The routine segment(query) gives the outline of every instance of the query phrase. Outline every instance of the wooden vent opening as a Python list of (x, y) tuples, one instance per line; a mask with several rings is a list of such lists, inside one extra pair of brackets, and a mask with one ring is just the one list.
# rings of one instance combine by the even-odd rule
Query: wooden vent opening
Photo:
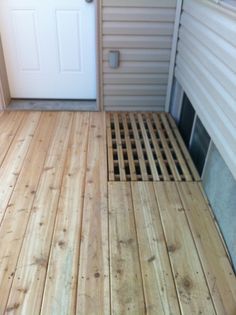
[(107, 113), (106, 119), (107, 123), (108, 171), (109, 181), (199, 181), (200, 179), (196, 169), (186, 148), (175, 123), (171, 116), (165, 113)]

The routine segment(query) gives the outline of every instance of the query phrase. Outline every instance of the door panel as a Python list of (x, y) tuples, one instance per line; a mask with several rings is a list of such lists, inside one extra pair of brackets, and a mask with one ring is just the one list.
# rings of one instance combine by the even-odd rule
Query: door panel
[(82, 0), (50, 0), (33, 0), (29, 1), (5, 0), (1, 0), (0, 5), (0, 28), (10, 87), (12, 97), (17, 98), (78, 99), (96, 99), (96, 61), (95, 28), (95, 8), (94, 4), (89, 4)]

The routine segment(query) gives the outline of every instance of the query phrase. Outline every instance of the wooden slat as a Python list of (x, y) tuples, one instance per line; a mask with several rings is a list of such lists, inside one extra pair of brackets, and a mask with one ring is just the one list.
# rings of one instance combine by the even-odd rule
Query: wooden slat
[(76, 290), (78, 273), (79, 253), (82, 217), (83, 205), (84, 183), (85, 179), (88, 135), (89, 117), (89, 113), (75, 113), (74, 117), (67, 156), (61, 191), (57, 217), (55, 227), (47, 273), (41, 314), (75, 314), (76, 301), (77, 297)]
[(185, 214), (175, 183), (166, 183), (154, 183), (155, 192), (159, 207), (162, 222), (169, 252), (169, 254), (180, 304), (182, 315), (197, 314), (214, 315), (216, 314), (202, 268), (187, 220)]
[(140, 114), (138, 114), (138, 120), (141, 130), (143, 137), (146, 150), (146, 154), (147, 154), (153, 179), (154, 181), (158, 181), (160, 179), (158, 174), (157, 169), (154, 158), (152, 152), (152, 148), (151, 148), (149, 140), (147, 134), (144, 124), (142, 115)]
[(0, 165), (1, 165), (10, 146), (21, 123), (24, 116), (24, 113), (14, 112), (12, 113), (4, 113), (0, 120)]
[(29, 115), (25, 115), (13, 141), (9, 143), (11, 145), (0, 168), (0, 223), (2, 222), (10, 198), (15, 186), (21, 170), (24, 160), (33, 137), (41, 115), (41, 113), (30, 113)]
[(122, 115), (122, 119), (124, 130), (125, 140), (127, 151), (129, 167), (130, 171), (131, 181), (133, 181), (137, 180), (136, 172), (135, 167), (133, 156), (131, 143), (130, 138), (128, 125), (127, 121), (127, 117), (126, 115)]
[(110, 251), (111, 292), (111, 314), (144, 314), (145, 308), (142, 285), (142, 279), (140, 267), (135, 226), (133, 209), (131, 195), (130, 183), (109, 183), (109, 229)]
[(175, 135), (177, 141), (182, 151), (189, 166), (194, 177), (195, 182), (196, 181), (200, 181), (201, 180), (197, 170), (186, 147), (184, 142), (176, 125), (173, 119), (170, 114), (167, 114), (168, 120), (172, 128), (173, 132)]
[(170, 177), (168, 171), (166, 167), (166, 163), (165, 163), (157, 140), (154, 129), (153, 128), (150, 118), (148, 116), (147, 121), (147, 122), (149, 130), (151, 137), (155, 152), (156, 152), (157, 157), (160, 167), (163, 177), (163, 178), (165, 181), (169, 181), (170, 179)]
[(236, 307), (236, 279), (220, 237), (213, 220), (208, 206), (199, 188), (198, 183), (178, 183), (178, 190), (185, 208), (188, 220), (198, 251), (208, 284), (213, 301), (214, 302), (217, 314), (221, 314), (230, 315), (235, 313)]
[(84, 208), (82, 227), (80, 256), (79, 267), (79, 275), (77, 293), (77, 303), (76, 314), (85, 314), (94, 315), (101, 314), (105, 315), (110, 313), (109, 282), (108, 244), (108, 220), (107, 197), (107, 170), (106, 147), (106, 131), (105, 114), (101, 113), (91, 113), (87, 160), (87, 165)]
[(142, 177), (143, 180), (146, 181), (148, 180), (148, 176), (146, 167), (143, 153), (142, 148), (140, 141), (140, 139), (138, 131), (134, 114), (130, 113), (130, 119), (134, 134), (134, 137), (137, 150), (139, 165), (140, 165), (140, 169)]
[(113, 150), (112, 140), (111, 129), (111, 123), (110, 114), (107, 114), (106, 117), (107, 135), (107, 145), (108, 163), (108, 173), (109, 179), (110, 181), (114, 181), (115, 177), (114, 176), (114, 167)]
[[(46, 156), (50, 141), (54, 128), (56, 118), (56, 114), (50, 113), (46, 113), (41, 116), (40, 122), (25, 160), (15, 188), (10, 200), (9, 204), (0, 229), (0, 266), (1, 264), (0, 273), (0, 313), (4, 313), (5, 308), (7, 301), (10, 288), (15, 272), (18, 256), (22, 243), (29, 218), (31, 209)], [(18, 305), (17, 303), (13, 308), (17, 309)]]
[(161, 142), (164, 149), (164, 151), (168, 161), (168, 164), (170, 168), (174, 178), (176, 181), (181, 180), (181, 176), (180, 176), (177, 168), (173, 157), (170, 149), (163, 131), (163, 129), (160, 125), (159, 119), (156, 114), (153, 114), (152, 116), (157, 130), (160, 137)]
[(113, 115), (114, 119), (115, 131), (116, 139), (117, 151), (118, 155), (119, 171), (120, 179), (121, 181), (125, 181), (126, 179), (126, 175), (124, 161), (122, 146), (120, 131), (120, 124), (119, 117), (117, 113), (114, 113)]
[(152, 183), (143, 183), (132, 183), (132, 192), (134, 209), (137, 233), (142, 271), (143, 283), (147, 314), (159, 315), (170, 314), (180, 315), (180, 311), (176, 292), (170, 264), (163, 231), (160, 218), (159, 211), (156, 201), (154, 189)]
[(72, 114), (68, 113), (61, 113), (57, 114), (57, 119), (53, 134), (52, 140), (50, 146), (41, 176), (33, 204), (31, 213), (25, 234), (24, 240), (18, 260), (14, 277), (6, 309), (10, 310), (17, 304), (17, 313), (34, 314), (40, 314), (41, 304), (50, 249), (59, 196), (69, 138)]
[(170, 127), (166, 118), (166, 114), (162, 113), (161, 112), (160, 117), (164, 125), (170, 141), (177, 157), (180, 166), (183, 172), (184, 178), (185, 176), (186, 181), (190, 181), (192, 180), (192, 176), (191, 175), (184, 159), (181, 151), (173, 135), (173, 133)]

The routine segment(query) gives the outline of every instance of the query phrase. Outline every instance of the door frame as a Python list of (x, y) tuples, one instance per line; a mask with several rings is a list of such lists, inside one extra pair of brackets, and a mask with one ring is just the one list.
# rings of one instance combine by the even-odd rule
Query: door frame
[[(102, 27), (101, 16), (102, 6), (101, 4), (102, 0), (93, 0), (95, 3), (95, 14), (96, 22), (95, 20), (96, 30), (96, 86), (97, 90), (96, 103), (96, 111), (103, 111), (102, 88)], [(9, 85), (4, 57), (1, 39), (0, 37), (0, 111), (4, 111), (9, 104), (10, 104), (11, 100)]]

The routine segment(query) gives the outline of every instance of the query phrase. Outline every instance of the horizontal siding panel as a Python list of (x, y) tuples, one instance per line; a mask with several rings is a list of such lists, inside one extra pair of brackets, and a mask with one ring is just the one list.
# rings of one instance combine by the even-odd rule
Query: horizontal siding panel
[(104, 35), (103, 38), (103, 47), (106, 48), (114, 48), (118, 49), (123, 48), (135, 48), (140, 49), (145, 48), (154, 49), (167, 49), (165, 48), (171, 49), (172, 43), (172, 37), (170, 36), (132, 36), (112, 35)]
[(121, 21), (125, 22), (125, 21), (129, 22), (133, 21), (146, 22), (173, 22), (175, 18), (175, 9), (150, 8), (138, 8), (136, 7), (132, 8), (124, 7), (119, 8), (107, 7), (106, 6), (103, 10), (103, 21), (117, 21), (121, 22)]
[(149, 73), (136, 75), (138, 74), (119, 74), (115, 73), (117, 74), (104, 74), (104, 84), (111, 84), (118, 85), (122, 84), (135, 85), (133, 84), (140, 85), (166, 85), (167, 87), (168, 79), (168, 74), (151, 74)]
[(104, 22), (103, 25), (103, 34), (106, 35), (160, 35), (167, 35), (172, 36), (173, 33), (174, 23), (170, 23), (144, 22), (123, 22), (117, 21), (119, 22)]
[(124, 112), (160, 112), (164, 111), (164, 106), (156, 106), (158, 105), (152, 106), (143, 105), (141, 106), (132, 106), (128, 105), (130, 106), (106, 106), (106, 111), (113, 112), (111, 111), (115, 112), (119, 111)]
[(164, 109), (165, 100), (165, 96), (139, 96), (133, 95), (135, 96), (105, 96), (104, 100), (104, 104), (107, 108), (107, 106), (111, 106), (122, 107), (127, 106), (131, 107), (136, 106), (145, 108), (147, 106), (154, 106), (152, 107), (159, 106), (157, 107), (163, 106)]
[[(164, 110), (165, 98), (167, 88), (169, 68), (176, 10), (176, 0), (128, 0), (124, 1), (104, 0), (102, 10), (102, 19), (103, 23), (102, 28), (103, 61), (102, 65), (103, 69), (103, 87), (104, 104), (105, 110), (157, 110)], [(111, 69), (108, 63), (109, 50), (118, 50), (120, 53), (120, 63), (117, 69)]]
[(181, 18), (181, 26), (179, 34), (178, 53), (177, 53), (175, 74), (179, 82), (187, 94), (197, 113), (228, 166), (236, 179), (236, 70), (236, 16), (229, 11), (220, 9), (220, 5), (199, 0), (184, 0), (183, 11)]
[(201, 78), (201, 81), (208, 93), (210, 93), (215, 104), (221, 108), (222, 110), (228, 117), (235, 126), (236, 129), (236, 101), (228, 94), (220, 83), (208, 72), (197, 58), (190, 52), (185, 47), (181, 42), (179, 48), (178, 65), (182, 64), (185, 62), (186, 64), (196, 76), (196, 77)]
[[(120, 53), (121, 60), (124, 61), (142, 61), (140, 62), (149, 61), (160, 61), (169, 62), (171, 53), (172, 52), (168, 49), (159, 49), (161, 50), (153, 49), (119, 49)], [(104, 49), (103, 54), (103, 60), (106, 61), (108, 60), (108, 57), (110, 49)]]
[(189, 1), (184, 1), (184, 5), (183, 7), (184, 11), (209, 28), (216, 33), (221, 37), (228, 41), (233, 45), (236, 46), (236, 31), (235, 18), (223, 14), (216, 9), (214, 9), (201, 1), (187, 0)]
[(201, 44), (198, 40), (189, 33), (189, 31), (181, 27), (179, 35), (180, 39), (180, 43), (183, 43), (189, 50), (193, 54), (199, 59), (204, 66), (209, 72), (213, 76), (217, 79), (224, 88), (229, 94), (236, 99), (236, 74), (230, 69), (226, 66), (226, 64), (221, 61), (215, 56), (213, 52), (212, 52)]
[(169, 63), (167, 62), (121, 62), (120, 66), (118, 69), (114, 69), (110, 68), (107, 62), (104, 62), (103, 67), (104, 74), (105, 73), (135, 73), (139, 74), (144, 73), (162, 73), (167, 74), (169, 69)]
[(196, 37), (202, 45), (206, 47), (210, 50), (223, 62), (233, 71), (236, 72), (236, 57), (235, 59), (236, 52), (236, 48), (229, 43), (225, 40), (216, 34), (187, 14), (183, 12), (181, 19), (181, 25), (182, 25), (191, 32), (192, 36)]
[(121, 95), (126, 96), (134, 96), (132, 95), (139, 96), (165, 96), (166, 94), (166, 85), (144, 85), (140, 86), (134, 85), (128, 84), (130, 85), (105, 85), (104, 88), (105, 95), (110, 96), (117, 96)]
[(170, 8), (174, 8), (176, 5), (176, 0), (132, 0), (103, 0), (103, 6), (118, 7), (141, 7), (145, 8), (150, 7), (156, 7), (163, 8), (161, 7)]
[[(188, 72), (188, 74), (182, 69), (180, 70), (177, 66), (176, 71), (176, 76), (178, 80), (183, 87), (192, 103), (197, 113), (201, 120), (221, 154), (224, 159), (231, 170), (236, 179), (236, 163), (235, 154), (236, 156), (235, 147), (235, 142), (233, 146), (228, 143), (227, 138), (227, 133), (223, 128), (223, 130), (219, 128), (219, 115), (212, 113), (211, 109), (206, 110), (206, 105), (209, 102), (204, 93), (199, 89), (192, 76)], [(190, 87), (192, 83), (192, 88)], [(188, 83), (191, 82), (191, 84)]]

